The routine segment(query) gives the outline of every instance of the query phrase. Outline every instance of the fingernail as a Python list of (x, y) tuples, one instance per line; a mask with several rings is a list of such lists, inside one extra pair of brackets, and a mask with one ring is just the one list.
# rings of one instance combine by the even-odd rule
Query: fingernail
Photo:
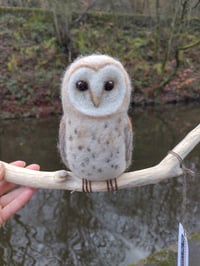
[(26, 162), (21, 160), (19, 160), (11, 162), (12, 165), (15, 165), (21, 167), (25, 167), (26, 166)]

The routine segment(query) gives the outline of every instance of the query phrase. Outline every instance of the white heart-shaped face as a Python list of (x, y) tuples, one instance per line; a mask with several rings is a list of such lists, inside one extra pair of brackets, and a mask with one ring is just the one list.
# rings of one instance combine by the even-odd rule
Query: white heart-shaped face
[[(63, 108), (65, 112), (65, 106), (72, 105), (75, 109), (82, 113), (86, 115), (97, 117), (108, 115), (115, 113), (119, 111), (121, 106), (127, 110), (129, 104), (130, 98), (130, 83), (128, 79), (128, 76), (124, 69), (116, 64), (109, 62), (106, 65), (106, 62), (95, 68), (91, 65), (87, 64), (80, 64), (80, 68), (78, 65), (78, 61), (77, 60), (75, 69), (69, 69), (70, 73), (66, 72), (63, 80), (62, 91), (62, 96)], [(95, 59), (99, 57), (96, 55)]]

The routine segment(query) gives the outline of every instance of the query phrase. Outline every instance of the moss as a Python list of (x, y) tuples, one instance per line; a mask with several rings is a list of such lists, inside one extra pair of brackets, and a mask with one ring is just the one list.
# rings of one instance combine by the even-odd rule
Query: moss
[[(139, 263), (133, 264), (128, 265), (130, 266), (174, 266), (176, 265), (177, 255), (177, 245), (175, 245), (170, 247), (159, 251), (152, 254), (145, 259), (138, 262)], [(189, 238), (189, 247), (191, 247), (190, 254), (190, 260), (199, 261), (199, 257), (197, 253), (198, 249), (199, 251), (200, 237), (200, 232), (196, 232), (198, 233), (192, 234)]]
[(175, 265), (176, 261), (176, 255), (173, 251), (167, 250), (163, 250), (161, 251), (160, 251), (156, 253), (147, 260), (146, 263), (154, 263), (155, 266), (170, 266)]
[[(147, 259), (141, 261), (137, 264), (134, 266), (174, 266), (176, 265), (176, 261), (177, 253), (172, 250), (163, 250), (156, 252), (148, 257)], [(132, 266), (135, 264), (131, 265)]]
[[(156, 97), (154, 93), (155, 87), (168, 77), (173, 68), (173, 57), (169, 61), (164, 74), (161, 70), (164, 47), (160, 47), (159, 51), (155, 56), (155, 50), (156, 46), (154, 29), (151, 27), (154, 23), (153, 19), (147, 16), (141, 15), (120, 14), (108, 12), (89, 12), (84, 15), (78, 12), (70, 14), (69, 22), (71, 21), (69, 26), (70, 38), (65, 41), (65, 47), (59, 46), (59, 39), (56, 31), (52, 12), (36, 8), (6, 7), (0, 7), (0, 40), (1, 44), (0, 51), (1, 70), (0, 81), (0, 97), (3, 101), (2, 107), (6, 111), (16, 112), (15, 109), (10, 110), (14, 103), (23, 103), (29, 110), (31, 105), (41, 105), (41, 95), (44, 96), (42, 101), (50, 105), (54, 99), (58, 101), (59, 97), (60, 78), (71, 57), (72, 59), (81, 54), (102, 53), (109, 54), (119, 59), (126, 67), (129, 73), (133, 73), (135, 93), (138, 93), (135, 103), (140, 104), (152, 103), (152, 99), (156, 102)], [(180, 100), (189, 95), (192, 99), (199, 98), (199, 77), (198, 72), (200, 63), (198, 55), (200, 48), (194, 47), (190, 50), (182, 51), (181, 61), (183, 65), (173, 83), (171, 83), (168, 90), (175, 99), (180, 98)], [(197, 36), (193, 33), (183, 38), (183, 47), (189, 43), (197, 41)], [(169, 102), (164, 90), (163, 97), (160, 97), (161, 91), (159, 90), (157, 98), (162, 99), (166, 102)], [(163, 38), (167, 38), (167, 34), (163, 34)], [(163, 33), (166, 33), (166, 28), (163, 28)], [(184, 91), (183, 86), (187, 88)]]
[(192, 239), (199, 241), (200, 243), (200, 232), (198, 233), (196, 233), (191, 236), (191, 240), (194, 240)]
[(42, 8), (34, 8), (18, 7), (14, 7), (0, 6), (0, 15), (2, 16), (6, 14), (12, 14), (19, 17), (23, 16), (23, 18), (27, 18), (31, 16), (29, 15), (39, 15), (45, 17), (46, 20), (52, 20), (53, 15), (51, 11), (40, 9)]

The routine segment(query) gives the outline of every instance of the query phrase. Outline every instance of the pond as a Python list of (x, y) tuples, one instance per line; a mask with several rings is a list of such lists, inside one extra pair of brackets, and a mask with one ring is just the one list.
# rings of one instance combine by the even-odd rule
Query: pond
[[(5, 225), (0, 231), (0, 265), (21, 265), (25, 266), (38, 265), (60, 266), (65, 265), (86, 266), (104, 266), (114, 265), (125, 266), (138, 260), (157, 250), (177, 242), (178, 223), (183, 214), (187, 231), (191, 233), (200, 231), (200, 192), (199, 179), (197, 175), (193, 177), (188, 177), (186, 182), (187, 190), (185, 212), (182, 214), (183, 200), (183, 177), (169, 179), (158, 184), (107, 193), (85, 193), (51, 190), (39, 190), (27, 205), (12, 218)], [(155, 108), (151, 107), (144, 109), (136, 108), (131, 111), (135, 134), (134, 140), (135, 144), (133, 160), (131, 169), (142, 169), (156, 164), (191, 130), (199, 123), (200, 113), (200, 104), (190, 104), (186, 105), (159, 107)], [(57, 148), (57, 136), (60, 117), (51, 117), (44, 119), (7, 120), (0, 121), (0, 159), (8, 162), (18, 159), (25, 160), (29, 163), (39, 163), (42, 170), (55, 170), (64, 168), (60, 160)], [(200, 172), (200, 145), (185, 159), (186, 166), (197, 172)]]

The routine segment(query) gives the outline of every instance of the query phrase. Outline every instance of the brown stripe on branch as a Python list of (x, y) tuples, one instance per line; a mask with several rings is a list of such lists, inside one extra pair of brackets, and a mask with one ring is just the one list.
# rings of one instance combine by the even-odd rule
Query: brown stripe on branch
[[(14, 183), (21, 185), (40, 188), (51, 189), (61, 189), (75, 191), (96, 192), (112, 190), (108, 185), (108, 181), (97, 181), (84, 183), (84, 190), (83, 187), (83, 180), (78, 178), (71, 172), (63, 170), (51, 172), (42, 171), (38, 172), (30, 169), (22, 168), (17, 167), (4, 162), (1, 162), (5, 168), (5, 180)], [(181, 167), (179, 160), (170, 152), (160, 163), (152, 167), (144, 169), (131, 172), (124, 173), (116, 179), (115, 184), (114, 190), (135, 187), (142, 186), (150, 184), (154, 184), (166, 179), (182, 175), (184, 170)], [(190, 132), (187, 135), (172, 151), (177, 154), (183, 159), (187, 156), (200, 141), (200, 124)], [(114, 182), (111, 182), (112, 187)]]

